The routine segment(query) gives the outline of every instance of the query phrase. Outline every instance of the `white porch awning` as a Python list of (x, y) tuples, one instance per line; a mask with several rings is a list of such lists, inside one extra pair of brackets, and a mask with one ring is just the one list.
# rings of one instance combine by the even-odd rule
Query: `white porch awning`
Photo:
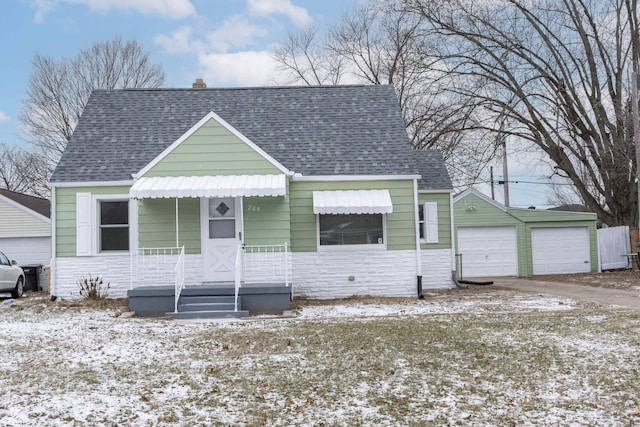
[(385, 214), (393, 212), (393, 208), (390, 195), (388, 190), (348, 190), (344, 191), (313, 191), (313, 210), (315, 214)]
[(215, 197), (270, 196), (286, 196), (286, 177), (283, 173), (278, 175), (263, 175), (203, 176), (157, 177), (143, 177), (138, 179), (129, 190), (130, 198), (140, 199), (149, 198), (190, 198)]

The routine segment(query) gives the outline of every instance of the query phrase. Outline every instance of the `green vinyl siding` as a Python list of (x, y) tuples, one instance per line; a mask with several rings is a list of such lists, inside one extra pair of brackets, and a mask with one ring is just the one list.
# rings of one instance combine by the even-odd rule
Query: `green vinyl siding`
[(592, 213), (581, 213), (561, 211), (527, 209), (511, 208), (507, 208), (508, 213), (513, 216), (524, 222), (563, 222), (566, 224), (567, 222), (596, 221), (596, 214)]
[(390, 180), (388, 181), (325, 181), (321, 182), (299, 181), (292, 182), (290, 186), (291, 224), (291, 236), (292, 250), (298, 252), (315, 252), (317, 248), (317, 231), (316, 216), (313, 212), (313, 204), (312, 195), (313, 191), (352, 190), (366, 190), (385, 189), (389, 190), (393, 206), (393, 213), (386, 215), (387, 250), (415, 249), (415, 207), (413, 195), (413, 180)]
[(500, 208), (473, 194), (469, 194), (462, 199), (456, 200), (454, 204), (454, 215), (456, 227), (483, 226), (519, 225), (520, 221)]
[(248, 245), (281, 245), (284, 243), (290, 244), (289, 197), (245, 197), (243, 201), (244, 229), (244, 243)]
[(437, 202), (438, 222), (438, 243), (421, 243), (421, 249), (448, 249), (452, 247), (451, 242), (451, 218), (450, 193), (419, 193), (418, 197), (420, 205), (429, 202)]
[(56, 187), (55, 192), (55, 226), (56, 244), (54, 256), (60, 257), (67, 256), (76, 256), (76, 193), (83, 192), (88, 192), (97, 195), (128, 195), (129, 190), (128, 186), (112, 186), (107, 187)]
[[(138, 208), (138, 231), (140, 248), (176, 247), (175, 199), (144, 199), (139, 201)], [(178, 199), (178, 217), (179, 221), (178, 228), (179, 246), (184, 245), (186, 254), (200, 253), (201, 248), (200, 225), (200, 199), (192, 198)]]
[(148, 177), (179, 176), (236, 175), (277, 174), (283, 173), (260, 154), (215, 120), (211, 119), (198, 129), (149, 170), (144, 176)]
[[(243, 199), (244, 241), (247, 245), (280, 245), (289, 241), (289, 211), (288, 200), (284, 197), (247, 197)], [(155, 247), (174, 247), (176, 242), (175, 207), (175, 199), (145, 199), (139, 204), (138, 211), (139, 246), (148, 248)], [(201, 254), (200, 209), (200, 199), (192, 198), (179, 199), (179, 246), (184, 245), (187, 254)]]
[[(255, 198), (244, 198), (244, 240), (247, 245), (270, 245), (290, 243), (289, 232), (289, 206), (287, 197), (257, 197)], [(175, 247), (176, 240), (175, 199), (143, 199), (138, 202), (138, 243), (141, 248)], [(82, 188), (56, 188), (56, 256), (76, 256), (76, 192), (89, 192), (95, 195), (104, 194), (121, 194), (126, 197), (128, 193), (129, 187), (86, 187)], [(179, 199), (179, 246), (184, 245), (187, 254), (199, 254), (201, 250), (200, 217), (200, 199), (194, 198)]]

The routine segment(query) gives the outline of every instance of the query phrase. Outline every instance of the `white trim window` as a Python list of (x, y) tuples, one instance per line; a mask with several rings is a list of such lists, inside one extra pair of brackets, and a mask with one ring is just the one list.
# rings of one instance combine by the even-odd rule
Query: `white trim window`
[(437, 202), (427, 202), (418, 206), (419, 210), (419, 226), (420, 240), (424, 243), (439, 243), (438, 218), (438, 211)]
[(98, 252), (117, 251), (128, 251), (130, 241), (129, 232), (129, 200), (98, 200)]
[(316, 216), (318, 217), (318, 245), (322, 248), (335, 248), (339, 247), (346, 248), (350, 247), (359, 248), (367, 247), (372, 248), (384, 248), (386, 244), (386, 231), (384, 214), (321, 214)]
[(130, 249), (137, 247), (137, 203), (129, 199), (128, 195), (108, 195), (85, 193), (78, 192), (76, 196), (76, 256), (92, 256), (100, 254), (117, 254), (128, 253)]

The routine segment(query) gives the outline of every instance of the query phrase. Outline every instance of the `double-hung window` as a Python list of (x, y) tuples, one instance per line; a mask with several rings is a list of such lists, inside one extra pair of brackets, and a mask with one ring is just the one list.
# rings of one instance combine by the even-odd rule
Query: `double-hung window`
[(130, 203), (128, 195), (111, 195), (93, 194), (86, 192), (77, 192), (76, 197), (76, 256), (94, 256), (101, 253), (125, 252), (130, 250), (131, 246), (136, 241), (130, 237), (135, 236), (137, 208), (135, 203)]
[(99, 206), (99, 251), (129, 251), (129, 201), (125, 200), (119, 200), (115, 201), (107, 200), (102, 200), (98, 202)]

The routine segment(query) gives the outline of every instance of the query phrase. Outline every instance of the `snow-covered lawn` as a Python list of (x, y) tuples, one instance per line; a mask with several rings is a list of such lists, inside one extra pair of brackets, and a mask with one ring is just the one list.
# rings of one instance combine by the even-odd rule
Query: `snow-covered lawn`
[(0, 425), (426, 425), (631, 425), (640, 423), (640, 312), (587, 306), (569, 300), (491, 292), (465, 297), (445, 295), (431, 296), (423, 300), (361, 300), (305, 305), (294, 319), (269, 317), (235, 322), (177, 322), (164, 319), (126, 318), (118, 309), (99, 310), (28, 298), (11, 307), (0, 304)]

